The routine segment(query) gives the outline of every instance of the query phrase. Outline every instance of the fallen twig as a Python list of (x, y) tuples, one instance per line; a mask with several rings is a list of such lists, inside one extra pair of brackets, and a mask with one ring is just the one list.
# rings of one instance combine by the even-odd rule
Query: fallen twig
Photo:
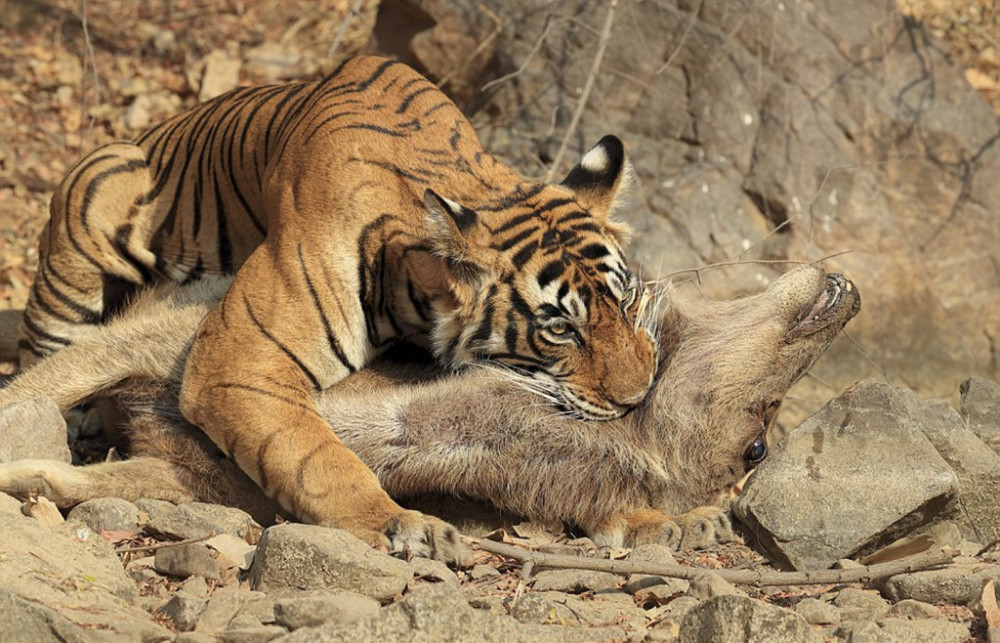
[(158, 543), (142, 546), (126, 547), (114, 549), (117, 554), (128, 553), (140, 551), (154, 551), (160, 549), (197, 543), (206, 541), (215, 536), (214, 532), (205, 536), (183, 540)]
[(944, 551), (926, 552), (898, 560), (852, 569), (787, 572), (744, 569), (712, 569), (684, 566), (676, 564), (621, 560), (610, 560), (535, 552), (514, 546), (483, 539), (475, 542), (481, 550), (515, 560), (524, 564), (529, 562), (538, 567), (600, 571), (623, 574), (639, 573), (691, 580), (700, 574), (711, 572), (734, 584), (761, 586), (777, 586), (867, 582), (874, 580), (948, 564), (955, 555)]

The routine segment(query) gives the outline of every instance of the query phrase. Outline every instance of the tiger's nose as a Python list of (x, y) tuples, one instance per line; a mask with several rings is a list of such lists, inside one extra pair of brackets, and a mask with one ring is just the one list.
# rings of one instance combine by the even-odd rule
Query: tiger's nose
[(647, 390), (643, 390), (628, 397), (613, 400), (614, 405), (624, 410), (631, 410), (643, 402), (648, 392)]

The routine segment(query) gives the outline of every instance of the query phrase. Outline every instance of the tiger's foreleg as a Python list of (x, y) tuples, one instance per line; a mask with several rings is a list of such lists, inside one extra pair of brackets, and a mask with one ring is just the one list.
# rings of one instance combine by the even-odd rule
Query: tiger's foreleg
[(82, 338), (93, 325), (100, 323), (121, 296), (120, 284), (140, 285), (147, 282), (155, 265), (155, 256), (147, 249), (154, 222), (149, 220), (150, 207), (144, 204), (153, 184), (143, 150), (129, 143), (114, 143), (99, 148), (83, 159), (69, 172), (57, 189), (50, 203), (50, 219), (43, 230), (39, 245), (40, 266), (30, 292), (21, 328), (18, 354), (23, 367)]
[[(333, 433), (315, 407), (316, 392), (335, 384), (368, 360), (363, 311), (358, 303), (321, 309), (322, 283), (297, 261), (299, 246), (283, 256), (277, 242), (269, 239), (245, 262), (220, 306), (207, 316), (194, 340), (184, 376), (180, 400), (182, 415), (202, 429), (220, 449), (284, 509), (305, 522), (344, 529), (374, 545), (408, 554), (433, 557), (448, 562), (463, 562), (468, 555), (454, 528), (441, 520), (399, 507), (382, 488), (373, 472)], [(288, 302), (302, 302), (298, 315), (289, 315)]]

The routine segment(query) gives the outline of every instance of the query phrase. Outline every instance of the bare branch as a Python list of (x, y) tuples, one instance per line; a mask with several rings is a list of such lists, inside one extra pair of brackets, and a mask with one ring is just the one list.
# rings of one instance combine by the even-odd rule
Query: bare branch
[(594, 59), (576, 108), (558, 151), (554, 158), (546, 177), (546, 182), (550, 183), (558, 170), (570, 140), (579, 124), (600, 68), (611, 32), (618, 0), (610, 0), (604, 24)]
[(943, 551), (931, 551), (892, 561), (853, 569), (788, 572), (747, 569), (710, 569), (644, 561), (613, 560), (541, 553), (489, 540), (483, 539), (475, 542), (481, 550), (515, 560), (524, 564), (530, 563), (539, 567), (601, 571), (622, 574), (639, 573), (691, 580), (707, 571), (715, 573), (727, 581), (736, 584), (759, 586), (781, 586), (841, 583), (858, 583), (867, 584), (874, 580), (948, 564), (955, 554)]

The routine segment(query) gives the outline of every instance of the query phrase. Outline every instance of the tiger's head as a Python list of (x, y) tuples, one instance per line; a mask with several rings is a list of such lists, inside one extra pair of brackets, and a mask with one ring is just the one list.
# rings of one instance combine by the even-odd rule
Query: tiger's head
[(621, 416), (642, 402), (651, 386), (657, 365), (657, 348), (645, 309), (648, 293), (629, 268), (621, 248), (629, 234), (628, 227), (610, 218), (631, 171), (621, 140), (608, 135), (590, 150), (559, 185), (519, 185), (513, 193), (476, 211), (428, 191), (425, 195), (431, 238), (437, 254), (444, 258), (451, 274), (450, 287), (456, 306), (438, 317), (433, 332), (433, 347), (440, 360), (454, 365), (482, 362), (506, 365), (511, 376), (579, 418), (603, 420)]

